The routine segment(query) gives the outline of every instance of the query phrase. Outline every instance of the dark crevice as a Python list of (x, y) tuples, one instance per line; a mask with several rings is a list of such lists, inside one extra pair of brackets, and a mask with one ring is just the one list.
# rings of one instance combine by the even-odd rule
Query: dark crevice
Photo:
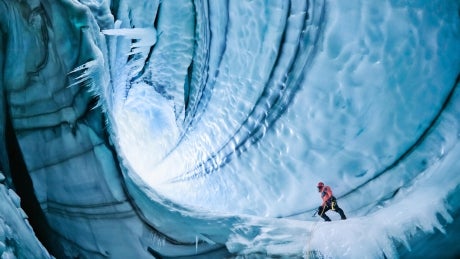
[(153, 25), (155, 29), (158, 28), (159, 18), (161, 6), (162, 3), (160, 2), (156, 11), (155, 19), (154, 20)]
[[(139, 79), (144, 76), (147, 71), (148, 71), (149, 63), (154, 51), (155, 45), (155, 44), (151, 46), (150, 45), (149, 51), (146, 57), (145, 56), (145, 61), (143, 66), (141, 70), (135, 75), (130, 79), (129, 85), (131, 85)], [(158, 28), (159, 16), (160, 11), (161, 7), (161, 2), (158, 8), (157, 13), (154, 20), (153, 26), (155, 29)], [(135, 54), (137, 55), (131, 55), (128, 57), (128, 61), (135, 58), (135, 57), (139, 58), (139, 59), (143, 57), (139, 54)], [(157, 39), (161, 35), (161, 31), (157, 33)], [(139, 40), (133, 39), (132, 44), (136, 43)], [(135, 28), (134, 24), (131, 23), (131, 28)], [(132, 16), (130, 11), (130, 19), (132, 22)], [(149, 84), (149, 81), (145, 83)]]
[(192, 79), (193, 67), (193, 61), (192, 61), (189, 66), (187, 70), (187, 74), (184, 85), (184, 109), (186, 112), (189, 104), (189, 100), (190, 96), (189, 97)]
[(49, 252), (51, 254), (55, 256), (64, 255), (62, 247), (55, 241), (50, 227), (35, 195), (33, 184), (28, 172), (20, 147), (11, 122), (10, 114), (7, 111), (6, 116), (5, 128), (6, 134), (6, 144), (9, 158), (11, 174), (16, 193), (21, 197), (21, 207), (29, 217), (29, 222), (34, 230), (35, 234), (40, 241)]
[(111, 1), (110, 2), (110, 13), (113, 14), (114, 18), (115, 21), (119, 19), (118, 16), (118, 12), (120, 5), (120, 0), (113, 0)]
[[(145, 59), (144, 64), (141, 70), (135, 75), (131, 78), (129, 84), (130, 86), (145, 74), (149, 65), (150, 60), (154, 50), (154, 46), (156, 45), (152, 45), (149, 49), (149, 51)], [(135, 54), (139, 56), (139, 60), (141, 58), (140, 54)]]
[[(229, 18), (228, 13), (227, 14), (225, 26), (223, 29), (223, 41), (224, 43), (220, 52), (218, 55), (217, 67), (212, 77), (211, 78), (207, 72), (206, 75), (206, 81), (203, 86), (199, 93), (195, 94), (196, 95), (195, 99), (197, 100), (193, 107), (189, 107), (188, 113), (183, 126), (184, 130), (179, 137), (177, 142), (175, 145), (165, 156), (167, 156), (177, 148), (184, 139), (186, 139), (186, 135), (201, 118), (201, 115), (203, 115), (210, 100), (212, 96), (212, 91), (216, 83), (216, 79), (219, 75), (219, 69), (220, 67), (227, 48), (227, 36), (229, 28)], [(208, 24), (206, 23), (209, 35), (209, 39), (206, 50), (210, 48), (210, 44), (213, 36)], [(227, 11), (228, 9), (229, 2), (225, 1)], [(207, 62), (209, 61), (209, 55), (208, 53)]]
[(28, 74), (33, 75), (38, 75), (39, 72), (44, 69), (47, 63), (48, 63), (49, 55), (48, 47), (49, 41), (48, 29), (47, 24), (49, 24), (48, 16), (46, 14), (43, 7), (42, 3), (40, 3), (39, 7), (36, 8), (32, 10), (31, 14), (29, 15), (29, 19), (34, 16), (37, 15), (43, 20), (40, 28), (42, 37), (43, 39), (43, 48), (45, 49), (44, 54), (44, 56), (42, 60), (37, 66), (37, 67), (36, 71), (31, 72)]
[(163, 258), (162, 255), (157, 252), (152, 248), (149, 246), (147, 249), (148, 252), (155, 258), (159, 258), (159, 259)]
[[(52, 255), (58, 258), (65, 258), (66, 254), (61, 244), (62, 237), (50, 227), (43, 211), (35, 195), (33, 183), (23, 157), (22, 153), (15, 131), (13, 127), (10, 113), (6, 111), (5, 130), (6, 147), (8, 155), (12, 181), (16, 192), (21, 198), (21, 207), (29, 217), (29, 221), (38, 239), (48, 251)], [(63, 122), (53, 127), (42, 127), (42, 129), (59, 129), (62, 124), (69, 123), (73, 128), (73, 133), (76, 134), (76, 126), (78, 122), (89, 116), (96, 106), (98, 102), (97, 97), (89, 97), (87, 107), (81, 116), (79, 116), (73, 124), (67, 122)], [(87, 86), (84, 82), (81, 86)], [(75, 96), (72, 102), (75, 102)]]
[[(187, 115), (187, 109), (189, 104), (190, 92), (190, 88), (192, 83), (193, 73), (194, 61), (193, 57), (187, 69), (187, 73), (184, 84), (184, 100), (183, 98), (184, 104), (184, 108), (185, 116)], [(195, 33), (194, 37), (193, 52), (195, 52), (197, 47), (196, 36), (197, 38), (196, 31), (198, 21), (196, 10), (197, 6), (196, 6), (195, 2), (192, 2), (195, 14), (194, 17)], [(185, 117), (184, 118), (185, 121)]]

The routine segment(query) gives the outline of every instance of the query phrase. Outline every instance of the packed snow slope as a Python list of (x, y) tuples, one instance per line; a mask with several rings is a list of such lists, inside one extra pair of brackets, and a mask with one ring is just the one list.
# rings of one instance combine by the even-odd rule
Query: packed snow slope
[[(0, 0), (0, 49), (0, 127), (0, 159), (5, 185), (16, 190), (41, 242), (55, 257), (112, 258), (192, 257), (219, 258), (228, 256), (334, 258), (416, 258), (420, 256), (454, 258), (460, 255), (456, 245), (459, 233), (460, 131), (460, 1), (434, 1), (292, 0), (288, 1), (124, 0), (113, 1), (93, 0), (32, 0), (22, 1)], [(9, 222), (8, 209), (17, 211), (18, 197), (14, 203), (0, 202), (0, 250), (8, 256), (24, 257), (37, 242), (31, 229), (21, 231), (21, 237), (1, 236), (2, 230), (14, 228), (29, 229), (26, 220)], [(328, 212), (334, 222), (324, 222), (313, 214), (321, 201), (316, 189), (318, 180), (330, 186), (349, 219), (341, 222), (335, 212)], [(1, 240), (22, 240), (31, 245), (22, 247)], [(48, 252), (40, 248), (39, 257), (49, 257)]]

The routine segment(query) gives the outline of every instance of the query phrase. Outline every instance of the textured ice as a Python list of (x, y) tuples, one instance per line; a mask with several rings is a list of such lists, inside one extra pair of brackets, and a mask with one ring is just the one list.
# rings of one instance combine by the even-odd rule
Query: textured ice
[(5, 178), (2, 172), (0, 172), (0, 241), (0, 254), (1, 258), (51, 258), (47, 251), (37, 239), (33, 230), (28, 221), (27, 216), (20, 206), (20, 198), (15, 192), (4, 185), (5, 181)]
[[(41, 230), (49, 235), (44, 244), (57, 257), (111, 258), (180, 256), (225, 257), (386, 258), (430, 256), (435, 257), (456, 257), (460, 252), (453, 244), (458, 240), (459, 191), (460, 45), (459, 1), (303, 1), (190, 1), (123, 0), (119, 1), (0, 1), (0, 44), (1, 128), (0, 165), (7, 178), (0, 180), (4, 198), (0, 199), (0, 251), (6, 257), (48, 257), (31, 230), (19, 205), (21, 200), (9, 187), (22, 184), (19, 177), (29, 176), (33, 183), (33, 191), (46, 223)], [(315, 185), (320, 180), (331, 186), (349, 219), (342, 221), (331, 211), (331, 223), (312, 216), (320, 201)]]

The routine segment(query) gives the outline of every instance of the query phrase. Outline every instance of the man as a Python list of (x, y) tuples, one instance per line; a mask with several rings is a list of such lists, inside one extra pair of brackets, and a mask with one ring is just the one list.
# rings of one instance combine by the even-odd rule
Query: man
[(343, 220), (347, 219), (343, 211), (338, 205), (335, 197), (333, 196), (331, 188), (329, 186), (325, 186), (323, 182), (319, 182), (317, 185), (318, 191), (319, 192), (321, 193), (321, 197), (323, 201), (321, 206), (318, 209), (318, 214), (326, 221), (331, 221), (329, 217), (325, 214), (328, 210), (332, 210), (340, 214), (342, 220)]

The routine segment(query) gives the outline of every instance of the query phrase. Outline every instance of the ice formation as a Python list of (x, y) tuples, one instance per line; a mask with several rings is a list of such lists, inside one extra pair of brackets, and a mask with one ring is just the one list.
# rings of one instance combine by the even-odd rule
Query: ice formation
[[(457, 257), (460, 251), (454, 244), (458, 241), (460, 164), (460, 89), (460, 3), (456, 1), (362, 1), (292, 0), (288, 1), (122, 0), (58, 0), (0, 0), (0, 59), (1, 115), (0, 178), (0, 253), (1, 257), (36, 258), (58, 257), (109, 258), (195, 257), (210, 258), (237, 257), (371, 258)], [(341, 221), (331, 212), (332, 223), (311, 216), (321, 201), (314, 185), (320, 180), (330, 185), (349, 219)]]

